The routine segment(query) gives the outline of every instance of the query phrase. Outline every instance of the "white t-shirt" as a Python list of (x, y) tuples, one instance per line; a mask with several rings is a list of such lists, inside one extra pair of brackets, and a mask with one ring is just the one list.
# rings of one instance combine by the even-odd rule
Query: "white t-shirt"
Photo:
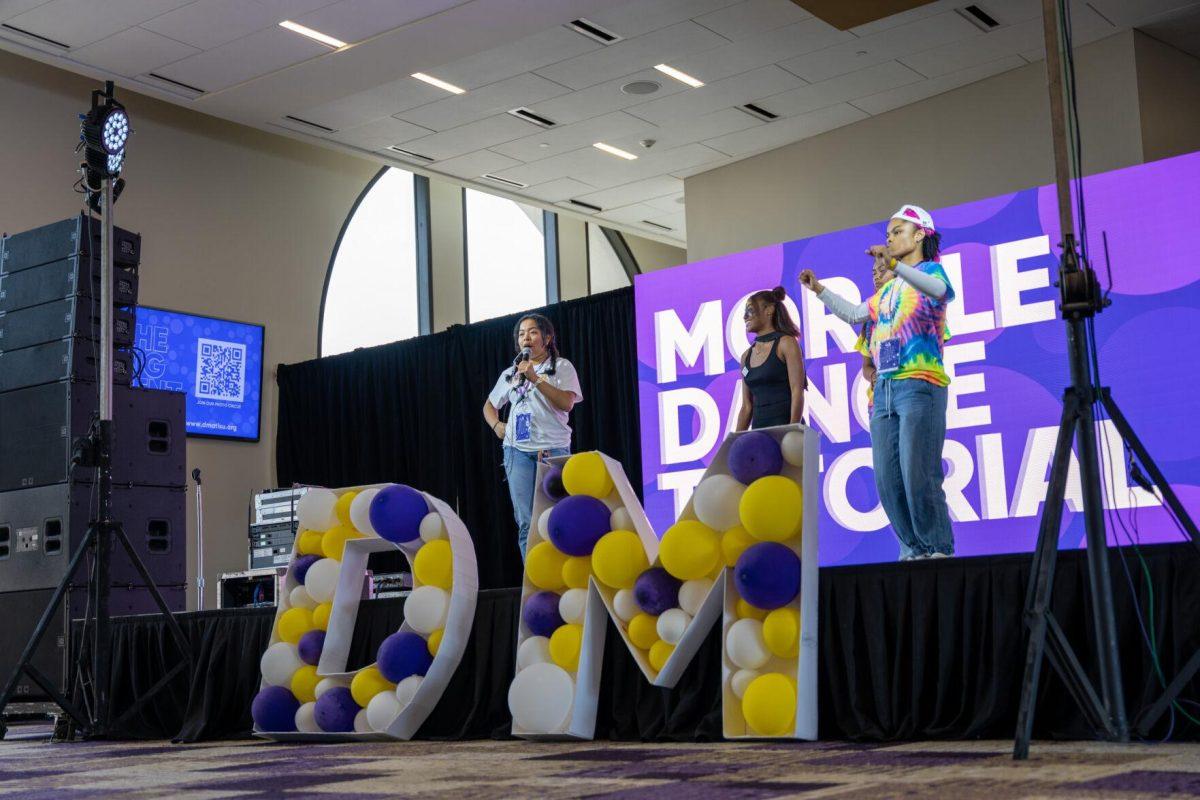
[[(488, 398), (497, 411), (509, 403), (514, 404), (506, 428), (504, 444), (524, 451), (533, 452), (553, 448), (570, 447), (572, 430), (568, 423), (568, 412), (559, 410), (531, 382), (526, 381), (518, 387), (519, 376), (508, 379), (514, 368), (510, 367), (502, 372)], [(548, 383), (556, 388), (573, 393), (576, 402), (583, 400), (576, 369), (567, 359), (559, 357), (555, 362), (555, 374), (547, 374), (551, 364), (549, 357), (536, 367), (536, 373), (545, 376)]]

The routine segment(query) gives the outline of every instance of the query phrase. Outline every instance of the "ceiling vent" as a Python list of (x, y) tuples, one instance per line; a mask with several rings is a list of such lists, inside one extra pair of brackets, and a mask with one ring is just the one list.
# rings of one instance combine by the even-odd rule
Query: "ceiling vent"
[(153, 73), (147, 73), (146, 77), (163, 84), (173, 90), (183, 90), (188, 94), (194, 96), (205, 94), (205, 90), (199, 88), (182, 82), (171, 79), (159, 74)]
[(642, 220), (641, 223), (647, 226), (664, 231), (672, 231), (673, 229), (667, 226), (647, 220)]
[(621, 87), (621, 91), (628, 95), (647, 95), (655, 93), (661, 88), (661, 84), (655, 81), (649, 80), (638, 80), (626, 84)]
[(322, 125), (290, 115), (286, 115), (282, 118), (291, 122), (316, 130), (326, 133), (331, 133), (336, 132), (336, 129)]
[(428, 156), (404, 149), (395, 145), (387, 146), (386, 150), (392, 152), (409, 159), (425, 162), (431, 162), (435, 160)]
[(71, 49), (69, 45), (37, 34), (6, 23), (0, 23), (0, 27), (6, 31), (18, 34), (23, 37), (27, 37), (41, 43), (65, 50)]
[(497, 176), (489, 173), (479, 177), (482, 179), (487, 180), (507, 187), (516, 188), (527, 188), (529, 184)]
[(775, 114), (756, 104), (752, 103), (747, 103), (736, 107), (740, 110), (756, 118), (769, 122), (779, 118), (777, 114)]
[(1000, 23), (977, 5), (969, 5), (955, 10), (958, 14), (984, 32), (989, 32), (999, 27)]
[(544, 128), (550, 128), (558, 125), (554, 121), (540, 115), (525, 107), (519, 107), (508, 111), (507, 113), (523, 120)]
[(603, 211), (603, 209), (596, 205), (575, 199), (569, 199), (568, 203), (593, 213), (598, 213)]
[(588, 20), (581, 18), (567, 23), (567, 27), (588, 38), (605, 45), (609, 45), (621, 40), (624, 38)]

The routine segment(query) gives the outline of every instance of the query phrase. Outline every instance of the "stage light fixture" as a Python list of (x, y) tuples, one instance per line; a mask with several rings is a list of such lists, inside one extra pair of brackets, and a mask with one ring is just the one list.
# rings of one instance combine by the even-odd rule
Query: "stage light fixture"
[(93, 92), (92, 107), (86, 115), (82, 115), (81, 136), (89, 169), (106, 177), (115, 177), (123, 167), (126, 146), (131, 132), (130, 119), (123, 105), (114, 99), (110, 87), (105, 90)]

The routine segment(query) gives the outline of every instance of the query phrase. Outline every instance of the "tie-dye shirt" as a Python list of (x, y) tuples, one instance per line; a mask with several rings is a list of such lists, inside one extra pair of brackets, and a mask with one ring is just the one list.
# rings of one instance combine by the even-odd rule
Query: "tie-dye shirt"
[(946, 319), (948, 305), (956, 295), (941, 263), (928, 261), (917, 264), (914, 268), (938, 278), (945, 283), (948, 291), (940, 298), (932, 298), (922, 293), (902, 279), (895, 278), (881, 286), (868, 301), (870, 319), (865, 323), (858, 343), (860, 352), (871, 357), (878, 365), (880, 343), (893, 338), (900, 342), (899, 368), (885, 376), (891, 379), (921, 379), (942, 387), (949, 385), (950, 379), (943, 366), (943, 346), (949, 335)]

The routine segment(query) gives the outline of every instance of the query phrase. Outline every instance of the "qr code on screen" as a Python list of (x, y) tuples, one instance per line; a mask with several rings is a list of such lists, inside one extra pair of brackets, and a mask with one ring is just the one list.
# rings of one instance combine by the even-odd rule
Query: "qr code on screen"
[(204, 399), (239, 402), (244, 401), (246, 366), (246, 347), (242, 344), (201, 338), (197, 340), (196, 390), (195, 397)]

